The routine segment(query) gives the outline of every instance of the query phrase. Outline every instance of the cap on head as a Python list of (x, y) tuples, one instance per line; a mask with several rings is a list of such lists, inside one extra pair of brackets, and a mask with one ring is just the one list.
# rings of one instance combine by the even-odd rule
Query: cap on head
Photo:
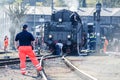
[(25, 23), (25, 25), (23, 25), (23, 29), (26, 29), (28, 27)]

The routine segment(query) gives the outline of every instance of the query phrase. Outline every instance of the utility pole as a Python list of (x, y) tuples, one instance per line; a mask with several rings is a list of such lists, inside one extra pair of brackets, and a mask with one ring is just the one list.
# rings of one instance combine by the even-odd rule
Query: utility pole
[(32, 26), (33, 30), (33, 34), (35, 37), (35, 31), (36, 19), (36, 0), (28, 0), (31, 2), (29, 2), (31, 6), (33, 6), (34, 7), (33, 14), (34, 12), (33, 17), (33, 21), (34, 19), (33, 24), (33, 28)]
[(34, 9), (34, 26), (33, 24), (34, 28), (33, 34), (35, 37), (35, 31), (36, 27), (35, 29), (36, 21), (36, 4), (35, 2)]
[(51, 5), (51, 11), (53, 14), (54, 6), (54, 1), (52, 0)]
[(82, 7), (87, 7), (86, 0), (82, 0)]
[(100, 51), (100, 17), (101, 7), (101, 3), (99, 1), (96, 5), (96, 12), (94, 12), (94, 17), (95, 25), (96, 39), (96, 52), (99, 53)]

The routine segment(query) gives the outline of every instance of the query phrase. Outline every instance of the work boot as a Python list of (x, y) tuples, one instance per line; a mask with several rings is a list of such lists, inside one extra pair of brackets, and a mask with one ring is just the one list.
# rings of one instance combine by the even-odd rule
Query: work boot
[(20, 74), (25, 75), (27, 74), (27, 72), (23, 72)]
[(26, 70), (24, 68), (22, 71), (21, 69), (21, 74), (24, 75), (26, 74)]
[(37, 77), (42, 77), (39, 71), (37, 69)]
[(38, 68), (37, 66), (37, 71), (41, 71), (42, 69), (42, 67), (40, 65)]

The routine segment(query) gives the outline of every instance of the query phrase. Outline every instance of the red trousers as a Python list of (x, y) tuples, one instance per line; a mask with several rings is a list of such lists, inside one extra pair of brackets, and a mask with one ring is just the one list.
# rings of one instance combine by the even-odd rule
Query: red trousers
[(103, 50), (104, 54), (107, 50), (108, 42), (109, 41), (105, 39)]
[(20, 46), (18, 50), (19, 50), (19, 54), (20, 62), (21, 73), (25, 73), (26, 71), (26, 56), (28, 56), (32, 62), (33, 64), (36, 68), (36, 69), (40, 71), (42, 69), (37, 58), (36, 57), (35, 53), (33, 51), (31, 46)]

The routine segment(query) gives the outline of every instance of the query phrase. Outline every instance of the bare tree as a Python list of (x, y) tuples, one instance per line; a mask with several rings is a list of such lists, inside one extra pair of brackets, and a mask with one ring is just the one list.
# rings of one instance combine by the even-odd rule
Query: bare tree
[(20, 27), (25, 21), (25, 14), (27, 10), (27, 7), (23, 7), (21, 6), (21, 2), (14, 2), (13, 4), (9, 4), (9, 6), (10, 7), (6, 8), (6, 12), (8, 15), (11, 21), (12, 26), (11, 24), (9, 31), (10, 31), (10, 37), (11, 35), (10, 40), (10, 46), (13, 50), (14, 46), (14, 42), (15, 34), (21, 30), (21, 27)]

